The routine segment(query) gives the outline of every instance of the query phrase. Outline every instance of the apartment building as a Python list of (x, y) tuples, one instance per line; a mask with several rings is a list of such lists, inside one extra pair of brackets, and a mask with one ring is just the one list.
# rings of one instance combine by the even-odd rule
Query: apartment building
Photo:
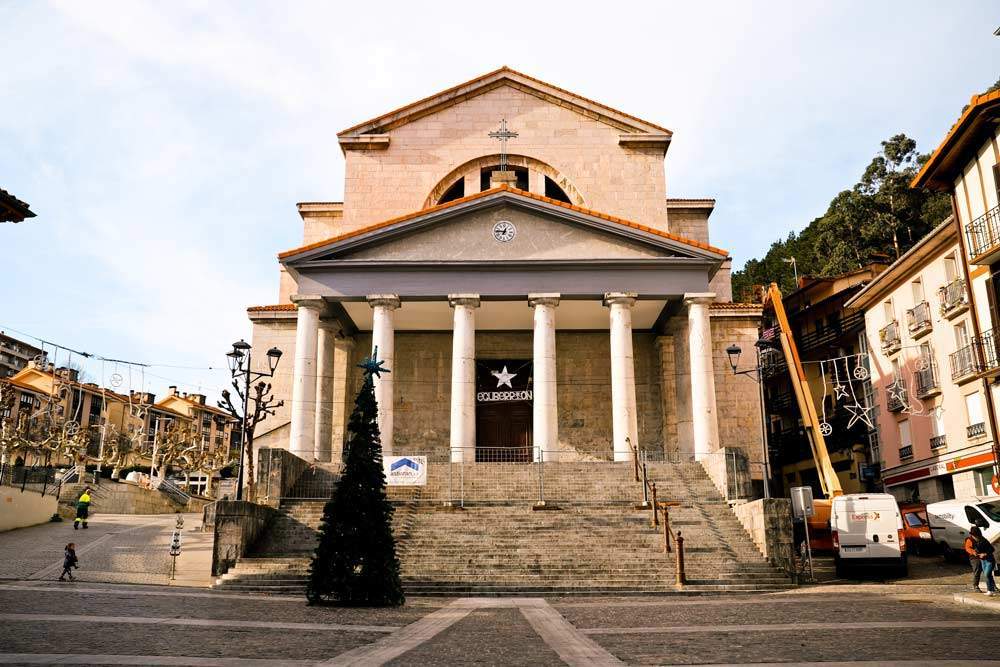
[(176, 386), (170, 386), (168, 395), (154, 405), (157, 409), (166, 410), (172, 413), (182, 415), (189, 419), (201, 438), (202, 444), (211, 449), (230, 447), (233, 439), (233, 432), (236, 422), (228, 412), (208, 404), (205, 395), (196, 393), (189, 393), (179, 392)]
[[(845, 303), (886, 268), (886, 264), (874, 263), (857, 270), (829, 278), (802, 276), (799, 287), (782, 298), (818, 414), (824, 415), (832, 431), (826, 440), (832, 463), (843, 489), (849, 493), (873, 490), (878, 484), (878, 435), (862, 421), (852, 420), (845, 401), (838, 400), (834, 388), (835, 365), (846, 370), (844, 363), (830, 364), (827, 360), (855, 355), (864, 351), (864, 314), (845, 308)], [(775, 493), (787, 495), (791, 486), (811, 486), (817, 498), (822, 494), (818, 473), (796, 400), (793, 395), (784, 354), (778, 346), (761, 349), (761, 373), (764, 384), (772, 478)], [(868, 380), (848, 374), (840, 380), (862, 402), (870, 399)], [(768, 303), (764, 312), (765, 323), (761, 338), (765, 341), (774, 339), (773, 309)]]
[(971, 301), (962, 272), (961, 251), (954, 219), (948, 218), (847, 303), (848, 307), (864, 311), (870, 358), (871, 381), (876, 397), (884, 486), (900, 500), (932, 502), (983, 490), (980, 461), (992, 450), (993, 430), (986, 416), (986, 393), (990, 388), (979, 372), (973, 336)]
[(1000, 450), (997, 443), (997, 408), (1000, 403), (1000, 345), (997, 340), (1000, 329), (1000, 193), (1000, 90), (981, 95), (974, 95), (960, 117), (911, 183), (911, 187), (932, 189), (950, 194), (958, 243), (959, 275), (968, 284), (971, 303), (967, 324), (968, 344), (956, 347), (954, 361), (963, 372), (980, 381), (982, 388), (982, 405), (973, 402), (967, 409), (967, 419), (981, 419), (975, 410), (982, 410), (982, 451), (970, 452), (953, 464), (967, 474), (952, 475), (956, 497), (1000, 492)]
[(0, 331), (0, 379), (12, 376), (27, 367), (28, 363), (34, 360), (44, 361), (46, 355), (43, 350), (6, 334), (4, 331)]

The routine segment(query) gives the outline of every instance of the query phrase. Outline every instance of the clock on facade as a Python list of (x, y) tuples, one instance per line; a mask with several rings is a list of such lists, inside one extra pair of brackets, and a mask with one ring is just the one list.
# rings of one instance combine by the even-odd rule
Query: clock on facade
[(495, 239), (500, 242), (509, 242), (516, 236), (516, 229), (514, 224), (509, 221), (501, 220), (496, 223), (493, 227), (493, 234)]

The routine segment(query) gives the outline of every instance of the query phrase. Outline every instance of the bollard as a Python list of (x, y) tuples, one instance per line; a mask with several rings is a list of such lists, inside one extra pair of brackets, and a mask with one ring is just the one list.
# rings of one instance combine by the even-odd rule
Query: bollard
[(676, 538), (677, 545), (676, 558), (676, 585), (679, 587), (686, 584), (686, 579), (684, 561), (684, 550), (683, 546), (684, 540), (680, 531), (678, 531)]
[(669, 525), (669, 514), (668, 516), (669, 509), (667, 505), (664, 505), (663, 510), (663, 525), (664, 547), (664, 553), (671, 553), (670, 537), (669, 536), (670, 532)]

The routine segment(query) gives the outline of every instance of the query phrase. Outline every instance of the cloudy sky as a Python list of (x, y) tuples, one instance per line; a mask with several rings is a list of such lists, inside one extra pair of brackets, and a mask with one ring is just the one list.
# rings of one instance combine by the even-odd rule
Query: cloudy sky
[[(26, 224), (0, 226), (0, 329), (18, 330), (95, 354), (156, 364), (126, 381), (161, 393), (168, 384), (215, 393), (229, 374), (207, 368), (221, 365), (230, 342), (249, 334), (245, 306), (276, 301), (276, 252), (302, 240), (296, 201), (341, 199), (344, 162), (334, 134), (347, 126), (505, 65), (671, 128), (676, 133), (666, 161), (669, 195), (717, 197), (711, 241), (732, 251), (738, 265), (763, 252), (776, 237), (801, 228), (822, 212), (835, 193), (854, 182), (883, 139), (902, 131), (915, 138), (923, 151), (935, 147), (972, 93), (983, 90), (1000, 76), (1000, 9), (995, 2), (676, 2), (382, 3), (366, 6), (341, 3), (39, 2), (0, 0), (0, 186), (30, 203), (38, 217)], [(87, 369), (96, 380), (128, 368), (91, 362)]]

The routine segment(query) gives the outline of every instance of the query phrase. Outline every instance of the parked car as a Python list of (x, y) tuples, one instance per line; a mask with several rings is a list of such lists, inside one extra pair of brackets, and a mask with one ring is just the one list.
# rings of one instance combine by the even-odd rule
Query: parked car
[(888, 566), (894, 569), (896, 576), (906, 576), (908, 570), (907, 561), (906, 542), (901, 513), (894, 496), (882, 493), (840, 495), (832, 499), (830, 522), (836, 572), (838, 576), (844, 576), (849, 568), (861, 566)]
[(907, 503), (898, 505), (902, 516), (905, 538), (906, 536), (907, 551), (914, 554), (923, 555), (936, 553), (937, 548), (932, 536), (927, 515), (926, 505), (922, 503)]
[(964, 557), (964, 542), (971, 527), (976, 524), (982, 529), (984, 537), (994, 543), (1000, 542), (1000, 498), (979, 496), (960, 499), (948, 500), (926, 505), (932, 538), (948, 560), (958, 560)]

